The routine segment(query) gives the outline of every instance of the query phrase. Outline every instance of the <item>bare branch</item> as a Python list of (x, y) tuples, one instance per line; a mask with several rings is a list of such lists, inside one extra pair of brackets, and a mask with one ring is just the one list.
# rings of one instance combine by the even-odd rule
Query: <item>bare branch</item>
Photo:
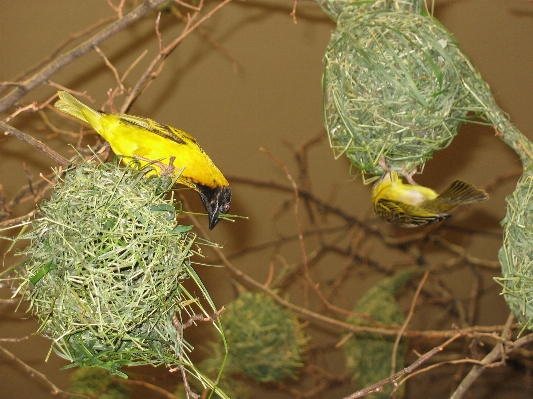
[[(450, 399), (459, 399), (463, 398), (468, 389), (490, 364), (494, 363), (497, 359), (501, 358), (501, 362), (505, 362), (505, 356), (507, 352), (506, 344), (500, 343), (493, 348), (493, 350), (482, 360), (480, 365), (475, 365), (457, 388)], [(510, 312), (505, 327), (500, 336), (507, 341), (510, 337), (511, 333), (511, 326), (515, 316)]]
[(384, 391), (384, 386), (388, 384), (392, 384), (397, 385), (397, 380), (401, 377), (405, 375), (410, 373), (437, 353), (443, 350), (444, 346), (440, 346), (434, 348), (430, 351), (425, 354), (418, 359), (412, 364), (392, 376), (373, 385), (360, 390), (349, 396), (343, 399), (354, 399), (365, 396), (371, 393), (380, 392)]
[(0, 100), (0, 112), (3, 112), (14, 104), (35, 88), (44, 83), (54, 74), (70, 63), (92, 50), (94, 47), (139, 19), (150, 11), (166, 1), (166, 0), (149, 0), (143, 1), (141, 5), (120, 19), (110, 25), (92, 37), (73, 49), (65, 53), (53, 60), (32, 76), (28, 78)]
[(426, 271), (420, 282), (414, 295), (410, 307), (409, 312), (401, 328), (398, 333), (394, 344), (392, 356), (392, 361), (391, 368), (393, 374), (396, 369), (396, 355), (400, 341), (402, 337), (404, 332), (409, 324), (410, 321), (413, 316), (417, 300), (424, 285), (429, 275), (429, 271)]
[(94, 46), (95, 50), (112, 72), (114, 76), (121, 91), (124, 93), (125, 89), (119, 76), (119, 74), (117, 70), (114, 66), (105, 55), (101, 49), (98, 46)]
[(125, 0), (120, 0), (120, 2), (118, 6), (115, 6), (112, 2), (111, 0), (107, 0), (108, 5), (117, 13), (117, 17), (120, 18), (124, 17), (123, 16), (123, 9), (125, 2)]
[(35, 111), (39, 109), (36, 102), (34, 102), (26, 106), (18, 108), (17, 110), (6, 118), (4, 120), (5, 122), (9, 122), (19, 114), (28, 110)]
[(60, 389), (51, 382), (44, 374), (33, 368), (19, 359), (13, 354), (4, 348), (0, 346), (0, 354), (14, 363), (18, 367), (25, 371), (29, 377), (33, 378), (48, 389), (52, 395), (59, 395), (63, 397), (68, 397), (72, 396), (82, 398), (89, 399), (87, 396), (71, 393), (64, 391)]
[(134, 386), (140, 386), (153, 391), (157, 393), (163, 397), (169, 399), (181, 399), (179, 398), (168, 391), (155, 385), (145, 381), (136, 380), (132, 379), (121, 379), (120, 382), (122, 384)]
[(58, 153), (56, 152), (40, 141), (35, 139), (31, 136), (15, 128), (0, 121), (0, 129), (4, 131), (6, 135), (11, 135), (16, 137), (20, 140), (25, 142), (34, 147), (38, 149), (50, 157), (58, 164), (62, 166), (68, 165), (69, 161)]

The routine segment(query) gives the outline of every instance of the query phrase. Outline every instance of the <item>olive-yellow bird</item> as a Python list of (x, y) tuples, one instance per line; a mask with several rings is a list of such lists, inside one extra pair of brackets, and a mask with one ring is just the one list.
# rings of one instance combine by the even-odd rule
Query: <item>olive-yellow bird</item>
[[(375, 213), (381, 218), (390, 223), (406, 228), (421, 226), (441, 221), (451, 216), (447, 213), (456, 206), (485, 200), (489, 197), (486, 191), (479, 189), (467, 182), (460, 180), (455, 180), (442, 194), (437, 194), (434, 190), (415, 184), (405, 184), (395, 171), (387, 170), (384, 174), (375, 184), (372, 191), (372, 200)], [(408, 179), (414, 183), (409, 174)]]
[[(151, 119), (124, 114), (111, 114), (97, 111), (84, 104), (69, 93), (64, 91), (58, 91), (59, 99), (55, 104), (56, 108), (89, 124), (108, 142), (115, 153), (119, 155), (130, 157), (138, 156), (143, 158), (168, 164), (171, 157), (175, 157), (174, 165), (178, 171), (184, 167), (177, 181), (199, 192), (209, 217), (209, 228), (213, 229), (219, 220), (219, 216), (228, 212), (231, 201), (231, 191), (228, 181), (192, 136), (176, 128), (156, 122)], [(141, 164), (147, 164), (141, 160)]]

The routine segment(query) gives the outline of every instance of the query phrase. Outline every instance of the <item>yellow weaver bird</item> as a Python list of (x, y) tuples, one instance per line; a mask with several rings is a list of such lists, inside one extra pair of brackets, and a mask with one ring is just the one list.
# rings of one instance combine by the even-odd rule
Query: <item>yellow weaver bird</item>
[[(108, 142), (116, 154), (133, 158), (136, 155), (143, 158), (168, 164), (171, 157), (175, 157), (175, 165), (178, 171), (183, 166), (184, 168), (178, 178), (179, 182), (197, 191), (200, 195), (209, 217), (209, 228), (213, 229), (219, 220), (219, 216), (228, 212), (231, 201), (231, 191), (228, 181), (192, 136), (176, 128), (156, 122), (151, 119), (124, 114), (110, 114), (96, 111), (83, 103), (66, 91), (58, 91), (60, 100), (55, 103), (56, 108), (89, 124)], [(143, 165), (148, 163), (144, 161), (139, 162)]]
[(411, 174), (406, 174), (407, 179), (413, 184), (405, 184), (396, 172), (384, 167), (385, 173), (374, 185), (372, 191), (372, 200), (375, 213), (381, 218), (390, 223), (406, 228), (421, 226), (441, 221), (451, 216), (447, 212), (459, 205), (485, 200), (489, 198), (487, 192), (461, 180), (455, 180), (442, 194), (437, 194), (434, 190), (419, 185), (414, 182)]

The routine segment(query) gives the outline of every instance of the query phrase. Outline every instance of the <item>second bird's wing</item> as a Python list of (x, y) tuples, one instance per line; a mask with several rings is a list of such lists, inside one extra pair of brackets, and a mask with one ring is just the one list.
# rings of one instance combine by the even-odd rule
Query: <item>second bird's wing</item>
[(448, 188), (437, 197), (431, 201), (427, 201), (429, 206), (434, 207), (440, 207), (445, 212), (456, 206), (473, 202), (487, 200), (489, 197), (488, 193), (463, 180), (455, 180)]
[(385, 199), (379, 199), (374, 206), (375, 213), (381, 218), (390, 223), (398, 225), (402, 227), (416, 227), (441, 221), (451, 216), (450, 215), (441, 213), (436, 213), (420, 207), (393, 200)]

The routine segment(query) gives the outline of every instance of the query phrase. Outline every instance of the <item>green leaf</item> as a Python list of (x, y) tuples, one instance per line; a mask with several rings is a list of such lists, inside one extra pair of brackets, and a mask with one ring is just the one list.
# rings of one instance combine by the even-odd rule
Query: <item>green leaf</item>
[(49, 262), (42, 266), (37, 272), (34, 276), (29, 279), (30, 281), (33, 285), (37, 284), (37, 282), (49, 272), (58, 268), (54, 261), (49, 261)]

